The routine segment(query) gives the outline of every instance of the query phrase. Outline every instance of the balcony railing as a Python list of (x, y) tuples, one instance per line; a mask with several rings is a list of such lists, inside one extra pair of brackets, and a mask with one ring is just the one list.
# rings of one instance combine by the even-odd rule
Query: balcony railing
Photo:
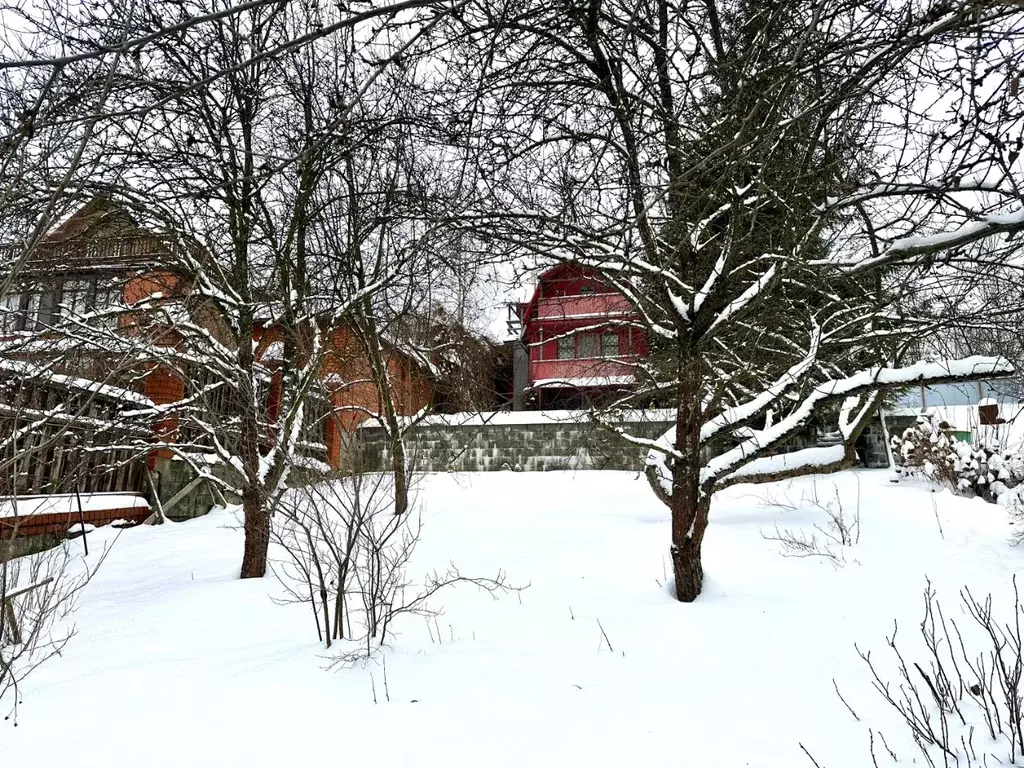
[[(168, 245), (153, 236), (142, 235), (138, 236), (116, 236), (74, 239), (61, 242), (45, 242), (38, 245), (31, 253), (25, 265), (27, 271), (32, 272), (54, 268), (64, 272), (70, 269), (84, 270), (119, 268), (129, 268), (141, 262), (148, 263), (165, 258), (169, 250)], [(5, 270), (24, 254), (24, 246), (17, 244), (0, 245), (0, 273)]]
[(634, 314), (626, 298), (620, 294), (610, 292), (585, 295), (572, 295), (543, 298), (538, 301), (535, 318), (544, 321), (577, 320), (596, 319), (604, 317), (627, 317)]
[(563, 381), (566, 386), (599, 386), (624, 385), (633, 382), (635, 368), (630, 361), (636, 358), (624, 357), (612, 359), (533, 360), (530, 365), (530, 381), (533, 386), (554, 386)]

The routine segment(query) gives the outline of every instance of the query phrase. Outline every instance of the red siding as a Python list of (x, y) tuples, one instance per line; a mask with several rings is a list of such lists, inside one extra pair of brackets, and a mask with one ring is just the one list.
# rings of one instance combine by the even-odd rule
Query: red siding
[[(529, 347), (529, 384), (549, 380), (611, 378), (617, 382), (634, 374), (632, 363), (647, 354), (646, 338), (627, 299), (599, 279), (594, 272), (572, 265), (552, 269), (542, 276), (534, 296), (524, 311), (524, 337)], [(558, 358), (559, 337), (572, 337), (573, 357)], [(603, 353), (600, 336), (617, 335), (617, 354)], [(584, 341), (581, 336), (594, 333), (597, 339)], [(590, 350), (581, 348), (589, 342)]]

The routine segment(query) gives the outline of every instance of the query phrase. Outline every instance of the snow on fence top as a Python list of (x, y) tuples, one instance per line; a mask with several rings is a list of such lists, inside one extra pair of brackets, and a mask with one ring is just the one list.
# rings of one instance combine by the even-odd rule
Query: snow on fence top
[[(78, 503), (75, 494), (57, 494), (55, 495), (0, 499), (0, 518), (23, 517), (46, 514), (69, 514), (78, 512)], [(130, 494), (118, 494), (101, 493), (97, 494), (81, 494), (82, 512), (143, 507), (148, 506), (148, 502), (141, 496)]]
[(0, 370), (8, 371), (20, 377), (34, 379), (73, 389), (80, 390), (144, 407), (153, 407), (153, 402), (145, 395), (112, 385), (87, 379), (55, 373), (48, 368), (20, 360), (0, 359)]
[[(419, 426), (442, 426), (469, 427), (491, 425), (495, 426), (548, 424), (553, 423), (584, 423), (590, 421), (590, 412), (586, 410), (545, 410), (541, 411), (501, 411), (474, 413), (436, 414), (423, 417), (405, 417), (402, 421), (404, 427), (414, 422)], [(609, 421), (629, 423), (640, 423), (645, 422), (662, 423), (674, 421), (675, 413), (672, 409), (650, 409), (629, 411)], [(374, 418), (363, 422), (359, 428), (371, 428), (379, 426), (378, 420)]]

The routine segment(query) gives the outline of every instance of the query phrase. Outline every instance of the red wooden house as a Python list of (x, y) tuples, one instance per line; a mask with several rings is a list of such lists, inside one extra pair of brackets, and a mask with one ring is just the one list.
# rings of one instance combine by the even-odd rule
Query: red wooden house
[(594, 270), (572, 263), (553, 267), (540, 275), (536, 289), (530, 301), (515, 307), (521, 326), (521, 339), (528, 354), (521, 356), (515, 380), (525, 396), (515, 400), (534, 408), (566, 408), (583, 406), (630, 387), (634, 381), (636, 361), (647, 354), (646, 339), (635, 312), (623, 295), (601, 280)]

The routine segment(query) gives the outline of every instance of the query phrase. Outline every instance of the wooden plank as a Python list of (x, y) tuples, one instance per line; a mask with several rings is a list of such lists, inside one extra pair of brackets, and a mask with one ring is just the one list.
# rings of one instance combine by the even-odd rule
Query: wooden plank
[(51, 576), (41, 581), (25, 587), (23, 587), (8, 593), (0, 595), (0, 600), (4, 601), (8, 603), (16, 597), (33, 591), (54, 581), (54, 577)]
[(3, 599), (4, 610), (7, 615), (6, 621), (11, 637), (12, 643), (16, 645), (21, 643), (21, 637), (15, 614), (14, 615), (13, 605), (10, 599)]
[(185, 486), (168, 501), (161, 506), (165, 514), (176, 505), (204, 480), (203, 475), (198, 475)]

